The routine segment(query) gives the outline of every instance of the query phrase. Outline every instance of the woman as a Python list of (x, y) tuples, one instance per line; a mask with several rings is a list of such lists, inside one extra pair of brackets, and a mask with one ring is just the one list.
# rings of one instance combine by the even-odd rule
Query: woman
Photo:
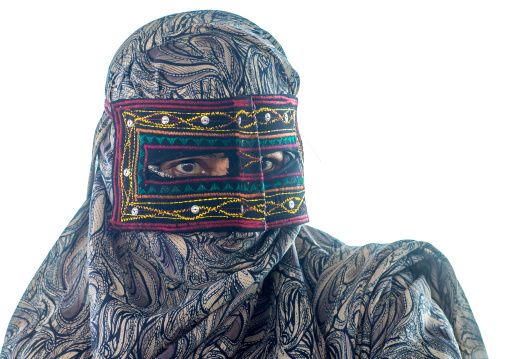
[(363, 357), (382, 358), (487, 358), (477, 325), (447, 258), (427, 243), (403, 241), (387, 245), (347, 246), (330, 236), (308, 226), (303, 183), (303, 153), (296, 120), (299, 79), (274, 37), (244, 18), (221, 11), (199, 11), (168, 16), (152, 22), (135, 32), (120, 48), (110, 66), (106, 90), (106, 107), (96, 132), (88, 199), (63, 233), (30, 284), (11, 321), (2, 350), (2, 358), (110, 357), (117, 358), (196, 358), (205, 357), (286, 358)]

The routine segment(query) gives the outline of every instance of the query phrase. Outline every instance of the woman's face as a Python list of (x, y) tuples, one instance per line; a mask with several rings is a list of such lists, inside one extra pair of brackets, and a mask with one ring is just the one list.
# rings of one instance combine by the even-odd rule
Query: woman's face
[[(230, 165), (229, 158), (222, 152), (213, 154), (181, 158), (160, 163), (158, 170), (173, 177), (185, 177), (208, 176), (227, 176)], [(269, 174), (278, 170), (293, 158), (290, 152), (283, 151), (277, 151), (265, 155), (261, 157), (262, 165), (262, 170), (264, 174)]]
[[(178, 177), (221, 176), (228, 175), (230, 167), (230, 160), (223, 151), (206, 155), (190, 156), (162, 162), (159, 165), (159, 171), (168, 175), (173, 178)], [(266, 154), (261, 157), (261, 168), (264, 175), (269, 175), (276, 172), (291, 160), (295, 158), (291, 152), (281, 150)], [(224, 237), (230, 234), (230, 232), (224, 231), (212, 231), (210, 234), (217, 237)]]

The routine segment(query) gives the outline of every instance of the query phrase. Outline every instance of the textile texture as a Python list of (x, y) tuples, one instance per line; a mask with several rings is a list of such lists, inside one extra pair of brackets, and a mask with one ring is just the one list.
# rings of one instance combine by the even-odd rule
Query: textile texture
[[(291, 224), (261, 231), (216, 233), (207, 231), (172, 232), (159, 230), (122, 230), (111, 226), (115, 196), (113, 176), (117, 130), (112, 117), (105, 112), (98, 124), (94, 141), (88, 198), (59, 238), (29, 285), (13, 315), (5, 339), (0, 358), (298, 358), (487, 358), (479, 330), (465, 296), (447, 259), (430, 244), (406, 240), (388, 244), (371, 244), (358, 247), (348, 246), (329, 235), (307, 225)], [(117, 52), (110, 67), (106, 88), (107, 102), (144, 99), (219, 100), (241, 96), (270, 95), (296, 96), (299, 85), (298, 75), (289, 64), (281, 47), (271, 35), (244, 18), (221, 11), (199, 11), (168, 16), (150, 23), (132, 34)]]
[[(296, 98), (278, 95), (268, 96), (245, 96), (222, 100), (129, 100), (107, 104), (107, 110), (115, 120), (116, 136), (115, 164), (113, 173), (114, 193), (114, 206), (112, 224), (119, 229), (181, 231), (223, 229), (250, 231), (260, 231), (292, 224), (308, 223), (303, 182), (302, 148), (296, 126)], [(153, 175), (149, 166), (156, 166), (164, 160), (216, 153), (223, 153), (228, 159), (228, 173), (222, 176), (186, 176), (180, 177)], [(287, 161), (276, 171), (263, 173), (262, 156), (278, 151), (285, 151)]]

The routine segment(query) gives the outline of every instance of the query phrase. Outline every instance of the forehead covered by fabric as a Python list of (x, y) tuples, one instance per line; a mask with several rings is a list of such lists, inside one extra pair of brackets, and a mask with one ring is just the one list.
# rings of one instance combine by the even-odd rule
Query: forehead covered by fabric
[[(221, 100), (123, 100), (106, 104), (106, 110), (114, 120), (116, 131), (115, 158), (113, 174), (114, 188), (114, 212), (111, 222), (114, 227), (123, 230), (159, 230), (175, 232), (224, 229), (242, 231), (257, 231), (288, 225), (308, 222), (302, 171), (302, 148), (297, 129), (296, 116), (297, 98), (286, 95), (268, 95), (264, 96), (244, 96)], [(193, 174), (172, 175), (155, 170), (166, 161), (172, 161), (182, 166), (178, 159), (199, 157), (217, 153), (221, 159), (227, 159), (227, 171), (220, 175), (211, 175), (205, 171)], [(276, 171), (266, 171), (270, 156), (283, 158)]]

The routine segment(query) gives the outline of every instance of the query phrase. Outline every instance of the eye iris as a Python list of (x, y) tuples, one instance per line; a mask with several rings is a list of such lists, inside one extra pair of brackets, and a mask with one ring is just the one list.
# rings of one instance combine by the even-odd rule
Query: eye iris
[(273, 166), (273, 165), (272, 161), (268, 160), (262, 160), (262, 169), (263, 171), (267, 171), (271, 169)]
[(188, 161), (190, 162), (184, 162), (180, 163), (180, 168), (181, 168), (183, 172), (187, 172), (189, 173), (193, 171), (195, 166), (194, 162)]

